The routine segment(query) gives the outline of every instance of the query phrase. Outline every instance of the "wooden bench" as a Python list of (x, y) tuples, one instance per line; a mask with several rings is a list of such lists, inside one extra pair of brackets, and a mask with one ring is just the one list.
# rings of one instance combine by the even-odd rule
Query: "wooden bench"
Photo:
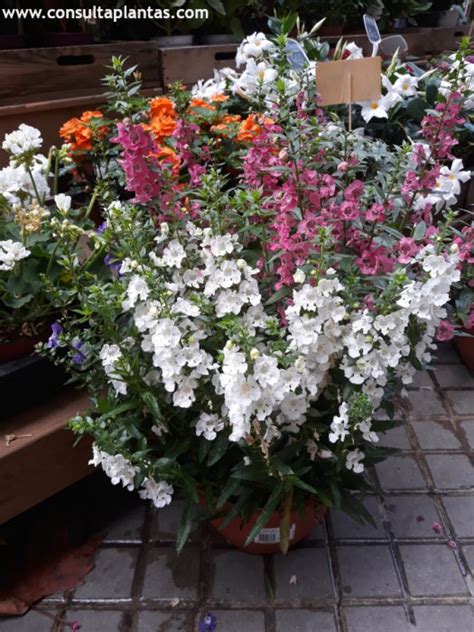
[(44, 403), (17, 416), (0, 421), (0, 524), (5, 522), (63, 489), (94, 471), (88, 464), (91, 454), (91, 440), (83, 439), (74, 447), (75, 437), (72, 432), (65, 428), (66, 422), (76, 414), (88, 407), (88, 399), (86, 395), (68, 387)]

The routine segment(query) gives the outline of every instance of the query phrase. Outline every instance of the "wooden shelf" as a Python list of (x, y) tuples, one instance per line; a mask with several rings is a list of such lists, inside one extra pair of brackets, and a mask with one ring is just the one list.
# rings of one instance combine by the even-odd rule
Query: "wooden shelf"
[[(87, 464), (91, 454), (91, 441), (84, 439), (74, 446), (75, 437), (72, 432), (65, 428), (66, 422), (76, 414), (86, 409), (88, 405), (88, 399), (85, 394), (66, 387), (56, 396), (41, 405), (19, 415), (0, 421), (0, 524), (5, 522), (89, 474), (95, 470)], [(31, 435), (8, 442), (7, 435)]]

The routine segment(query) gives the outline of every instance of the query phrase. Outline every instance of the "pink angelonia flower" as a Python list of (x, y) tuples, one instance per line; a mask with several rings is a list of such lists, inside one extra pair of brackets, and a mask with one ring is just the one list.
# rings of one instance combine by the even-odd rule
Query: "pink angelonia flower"
[(436, 333), (436, 339), (441, 342), (449, 341), (453, 338), (454, 334), (454, 326), (447, 320), (442, 320), (439, 324)]
[(383, 205), (379, 203), (374, 203), (366, 212), (366, 220), (373, 222), (383, 222), (385, 214), (385, 210)]
[(396, 247), (398, 251), (398, 261), (403, 264), (410, 263), (419, 251), (419, 247), (412, 238), (407, 237), (403, 237), (398, 243)]

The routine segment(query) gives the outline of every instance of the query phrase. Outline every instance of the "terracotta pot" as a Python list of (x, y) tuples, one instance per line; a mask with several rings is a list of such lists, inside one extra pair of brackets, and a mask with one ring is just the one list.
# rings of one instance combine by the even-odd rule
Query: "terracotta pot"
[(457, 349), (463, 361), (472, 373), (474, 371), (474, 328), (465, 331), (472, 337), (460, 336), (456, 336), (454, 339)]
[(49, 322), (41, 328), (41, 333), (31, 336), (19, 336), (15, 339), (7, 342), (0, 342), (0, 364), (4, 364), (11, 361), (31, 355), (37, 343), (46, 341), (51, 333)]
[[(281, 553), (279, 542), (280, 541), (279, 528), (283, 513), (279, 511), (273, 513), (270, 519), (252, 544), (245, 546), (246, 540), (261, 513), (256, 511), (247, 523), (243, 523), (240, 517), (235, 518), (224, 528), (220, 528), (226, 517), (223, 517), (210, 521), (214, 528), (225, 538), (227, 542), (247, 553), (254, 554), (260, 554)], [(312, 501), (308, 501), (305, 506), (305, 520), (300, 513), (295, 511), (291, 513), (290, 524), (290, 547), (295, 545), (309, 535), (311, 531), (323, 518), (326, 512), (326, 507)], [(224, 507), (224, 512), (233, 506), (227, 503)]]

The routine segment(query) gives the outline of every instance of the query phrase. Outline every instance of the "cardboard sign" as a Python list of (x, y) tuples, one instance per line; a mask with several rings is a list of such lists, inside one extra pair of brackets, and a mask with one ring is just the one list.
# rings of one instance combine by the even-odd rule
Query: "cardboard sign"
[(381, 96), (381, 57), (376, 57), (318, 63), (316, 70), (316, 76), (318, 99), (318, 105), (322, 106), (340, 104), (349, 104), (360, 101), (371, 100), (378, 100)]

